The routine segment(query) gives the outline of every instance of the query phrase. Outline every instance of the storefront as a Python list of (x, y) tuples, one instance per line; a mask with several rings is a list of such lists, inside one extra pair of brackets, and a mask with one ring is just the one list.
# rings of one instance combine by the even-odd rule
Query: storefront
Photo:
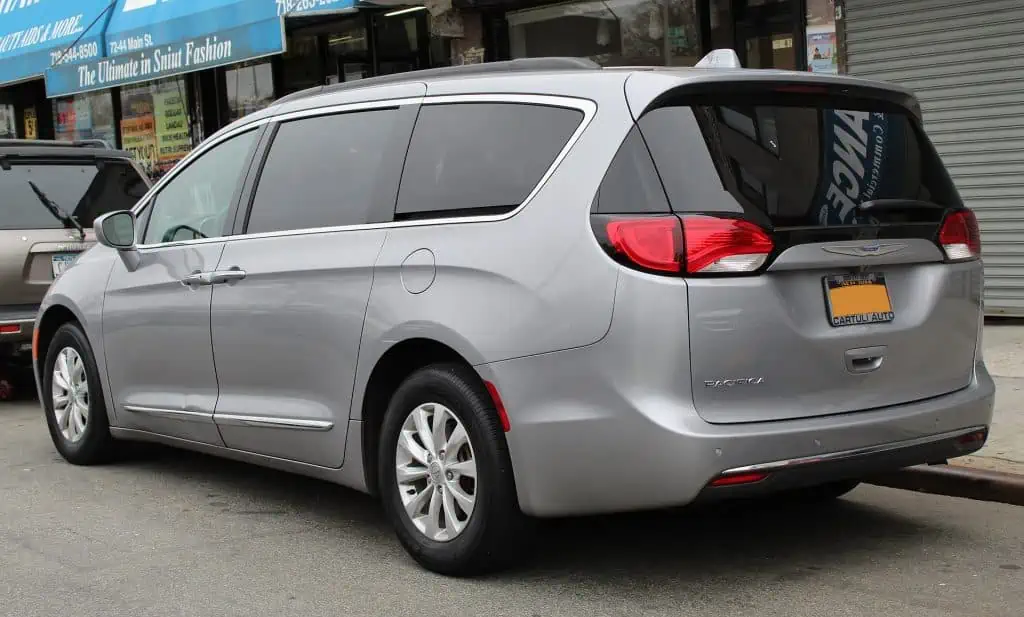
[[(154, 178), (160, 177), (205, 137), (230, 122), (266, 106), (287, 93), (313, 86), (450, 63), (445, 46), (429, 32), (426, 9), (421, 5), (396, 5), (396, 1), (358, 2), (351, 0), (205, 0), (201, 3), (181, 0), (115, 0), (102, 26), (98, 54), (55, 65), (45, 70), (45, 111), (53, 116), (51, 137), (68, 140), (97, 139), (131, 151)], [(0, 93), (0, 133), (5, 117)]]
[(0, 2), (0, 138), (55, 138), (55, 120), (53, 110), (45, 96), (44, 75), (49, 66), (62, 63), (85, 61), (102, 55), (102, 36), (110, 15), (110, 0), (78, 0), (71, 2), (56, 0), (20, 0), (16, 2)]
[(585, 0), (555, 3), (526, 0), (454, 0), (453, 10), (465, 19), (472, 14), (482, 15), (492, 31), (487, 38), (495, 47), (486, 49), (486, 55), (495, 59), (547, 56), (553, 55), (587, 57), (604, 66), (644, 65), (667, 66), (691, 66), (713, 48), (734, 48), (745, 67), (768, 68), (835, 73), (839, 71), (834, 0)]
[(1024, 49), (1020, 45), (1024, 28), (1024, 4), (1018, 0), (904, 0), (897, 4), (887, 0), (845, 0), (840, 29), (848, 50), (848, 72), (856, 76), (895, 82), (914, 91), (921, 101), (926, 128), (967, 205), (976, 211), (980, 223), (986, 275), (985, 301), (987, 314), (1024, 317), (1024, 119)]

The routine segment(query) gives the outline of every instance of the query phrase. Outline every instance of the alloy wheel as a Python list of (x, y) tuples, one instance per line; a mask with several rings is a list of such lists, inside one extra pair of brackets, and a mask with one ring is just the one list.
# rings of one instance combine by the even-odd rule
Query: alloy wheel
[(407, 416), (401, 428), (395, 457), (397, 485), (405, 511), (413, 525), (429, 539), (440, 542), (447, 542), (459, 536), (469, 523), (479, 492), (476, 461), (470, 439), (462, 422), (449, 408), (438, 403), (427, 403), (417, 407)]
[(89, 420), (90, 402), (88, 382), (85, 365), (78, 351), (71, 347), (66, 347), (58, 353), (53, 369), (52, 382), (52, 402), (57, 426), (64, 438), (71, 443), (76, 443), (83, 438)]

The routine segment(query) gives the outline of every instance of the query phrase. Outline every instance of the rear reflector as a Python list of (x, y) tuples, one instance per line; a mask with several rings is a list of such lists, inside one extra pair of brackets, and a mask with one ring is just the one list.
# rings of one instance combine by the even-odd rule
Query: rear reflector
[(710, 486), (715, 487), (732, 486), (756, 483), (768, 478), (768, 473), (763, 473), (751, 472), (720, 476), (711, 482)]
[(939, 241), (949, 261), (958, 261), (974, 259), (981, 256), (981, 240), (979, 226), (975, 214), (971, 211), (966, 209), (953, 212), (947, 216), (940, 230)]
[(502, 430), (506, 433), (510, 431), (510, 423), (506, 409), (495, 385), (489, 381), (485, 381), (485, 386), (493, 402), (501, 424)]
[(765, 263), (773, 248), (773, 241), (766, 231), (757, 225), (748, 221), (699, 215), (684, 216), (683, 221), (686, 261), (686, 272), (690, 274), (713, 274), (746, 273), (756, 271)]
[(21, 332), (21, 326), (16, 324), (11, 325), (0, 325), (0, 334), (17, 334)]
[(984, 442), (987, 438), (987, 432), (983, 430), (960, 436), (957, 440), (958, 445), (968, 445), (980, 442)]
[(682, 241), (682, 232), (679, 219), (673, 215), (668, 217), (626, 219), (609, 221), (606, 226), (606, 232), (609, 243), (614, 251), (637, 266), (655, 271), (677, 273), (681, 271)]

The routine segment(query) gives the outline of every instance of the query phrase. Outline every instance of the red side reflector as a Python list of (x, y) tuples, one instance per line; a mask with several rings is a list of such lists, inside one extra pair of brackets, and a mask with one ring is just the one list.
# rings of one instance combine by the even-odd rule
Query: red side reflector
[(11, 325), (0, 325), (0, 334), (17, 334), (21, 332), (21, 326), (16, 324)]
[(38, 361), (39, 343), (39, 328), (35, 328), (33, 331), (32, 340), (32, 357), (33, 361)]
[(485, 381), (485, 386), (488, 392), (491, 397), (497, 411), (502, 428), (505, 433), (510, 432), (510, 423), (506, 409), (495, 385), (489, 381)]
[(753, 472), (751, 473), (744, 473), (721, 476), (712, 481), (709, 485), (714, 487), (731, 486), (756, 483), (768, 478), (768, 473), (759, 473)]
[(981, 242), (980, 229), (975, 214), (971, 211), (966, 209), (950, 213), (943, 222), (939, 235), (939, 241), (949, 260), (959, 261), (976, 258), (981, 255)]
[(683, 222), (686, 258), (686, 271), (691, 274), (704, 273), (742, 273), (755, 271), (763, 265), (774, 248), (772, 239), (766, 231), (754, 223), (743, 220), (694, 215), (684, 217)]
[(635, 265), (656, 271), (677, 273), (681, 271), (682, 239), (682, 232), (679, 219), (674, 216), (667, 217), (628, 219), (607, 222), (606, 229), (608, 239), (614, 250), (624, 256)]

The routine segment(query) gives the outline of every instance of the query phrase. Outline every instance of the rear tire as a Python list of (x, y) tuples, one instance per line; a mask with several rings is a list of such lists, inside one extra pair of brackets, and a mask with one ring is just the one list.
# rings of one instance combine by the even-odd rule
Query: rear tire
[(437, 364), (415, 371), (393, 394), (383, 422), (378, 461), (381, 499), (386, 514), (406, 551), (423, 567), (446, 576), (471, 576), (491, 572), (510, 565), (523, 554), (525, 518), (519, 509), (507, 446), (495, 406), (474, 371), (460, 364)]
[(75, 465), (93, 465), (107, 462), (114, 458), (117, 445), (110, 434), (108, 417), (99, 374), (91, 347), (85, 334), (76, 323), (66, 323), (59, 328), (52, 339), (42, 369), (43, 384), (41, 397), (51, 438), (57, 450), (66, 461)]

